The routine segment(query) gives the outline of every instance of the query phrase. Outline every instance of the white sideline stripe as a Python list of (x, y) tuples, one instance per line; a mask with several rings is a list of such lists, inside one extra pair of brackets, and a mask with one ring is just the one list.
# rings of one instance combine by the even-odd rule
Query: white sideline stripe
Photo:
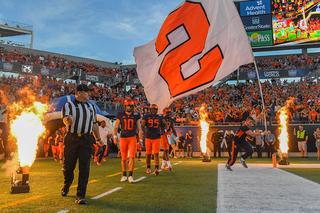
[(183, 162), (181, 161), (178, 162), (172, 165), (177, 165)]
[[(320, 212), (320, 206), (318, 202), (319, 198), (320, 184), (306, 179), (300, 176), (290, 173), (278, 168), (273, 168), (271, 163), (269, 164), (248, 164), (249, 168), (245, 169), (241, 164), (237, 163), (232, 166), (233, 171), (227, 171), (225, 168), (225, 164), (218, 164), (218, 179), (217, 202), (217, 213), (232, 212), (244, 212), (248, 213), (265, 212), (286, 212), (290, 213), (297, 212)], [(290, 168), (290, 166), (284, 168)]]
[(70, 211), (71, 210), (62, 210), (58, 212), (56, 213), (66, 213)]
[(146, 178), (145, 176), (144, 176), (140, 178), (135, 180), (134, 182), (138, 182)]
[(107, 195), (119, 190), (123, 188), (122, 187), (118, 187), (102, 194), (92, 198), (90, 199), (99, 199)]
[[(155, 174), (155, 172), (150, 173), (153, 174)], [(158, 170), (160, 172), (163, 170)]]

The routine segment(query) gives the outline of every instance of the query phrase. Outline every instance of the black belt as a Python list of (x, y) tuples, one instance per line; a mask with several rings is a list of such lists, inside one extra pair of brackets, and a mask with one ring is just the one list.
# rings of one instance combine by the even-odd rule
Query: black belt
[(92, 135), (92, 133), (77, 133), (79, 134), (75, 133), (69, 133), (71, 132), (67, 133), (73, 136), (80, 137), (84, 137)]

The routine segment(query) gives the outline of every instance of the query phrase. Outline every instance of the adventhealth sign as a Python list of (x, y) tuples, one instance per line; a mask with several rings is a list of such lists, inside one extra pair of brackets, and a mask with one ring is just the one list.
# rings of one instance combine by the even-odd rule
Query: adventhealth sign
[(271, 13), (270, 4), (270, 0), (254, 0), (256, 1), (240, 2), (240, 8), (241, 16), (252, 16), (259, 15), (270, 14)]

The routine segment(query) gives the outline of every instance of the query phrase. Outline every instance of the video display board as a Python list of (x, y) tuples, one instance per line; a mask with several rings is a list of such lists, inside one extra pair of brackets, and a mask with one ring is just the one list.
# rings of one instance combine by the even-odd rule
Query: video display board
[(320, 1), (303, 0), (295, 1), (271, 0), (272, 19), (273, 27), (273, 44), (291, 43), (314, 42), (318, 42), (320, 38)]

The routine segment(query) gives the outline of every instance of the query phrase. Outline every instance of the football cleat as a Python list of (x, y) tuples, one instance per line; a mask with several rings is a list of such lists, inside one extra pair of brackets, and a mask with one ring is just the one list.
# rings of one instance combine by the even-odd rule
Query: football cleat
[(129, 176), (128, 181), (130, 183), (134, 183), (135, 182), (132, 176)]
[(127, 180), (127, 176), (122, 176), (121, 180), (119, 181), (124, 182)]
[(156, 169), (155, 170), (154, 174), (155, 172), (155, 176), (158, 176), (160, 172), (158, 171), (160, 170)]
[(138, 159), (138, 161), (141, 161), (141, 159)]
[(57, 162), (57, 159), (55, 157), (54, 160), (55, 161)]
[(103, 161), (104, 162), (106, 162), (106, 158), (104, 156)]
[(121, 152), (119, 150), (117, 157), (119, 158), (121, 156)]
[(164, 170), (169, 170), (164, 166), (162, 166), (161, 169)]
[(147, 168), (147, 172), (145, 173), (150, 174), (151, 174), (151, 169), (149, 168)]
[(97, 157), (94, 157), (94, 162), (97, 162)]
[(101, 163), (99, 162), (96, 163), (98, 164), (96, 165), (101, 166)]
[(226, 163), (225, 168), (229, 171), (233, 171), (229, 165), (227, 164)]
[(241, 163), (244, 168), (248, 168), (247, 164), (244, 162), (246, 161), (241, 158), (240, 161), (239, 159), (240, 165)]
[(64, 161), (60, 160), (60, 164), (64, 163), (62, 162)]
[(172, 168), (173, 167), (169, 166), (166, 168), (171, 172), (172, 172)]

